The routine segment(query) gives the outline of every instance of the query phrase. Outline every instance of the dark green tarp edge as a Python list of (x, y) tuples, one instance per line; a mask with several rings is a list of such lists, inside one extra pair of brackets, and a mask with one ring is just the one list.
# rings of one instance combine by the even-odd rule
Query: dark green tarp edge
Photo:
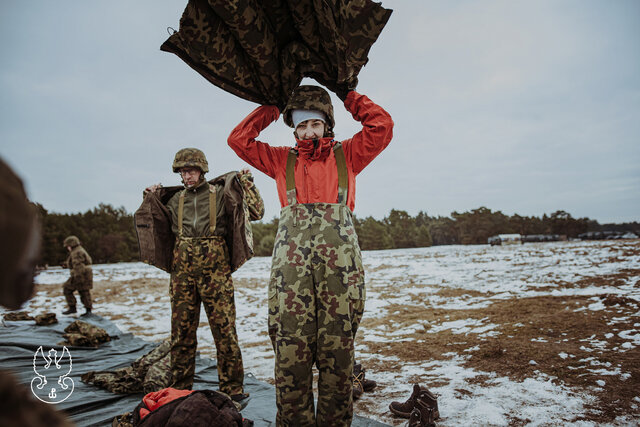
[[(131, 334), (123, 334), (112, 322), (97, 315), (79, 318), (104, 329), (111, 335), (118, 338), (94, 348), (67, 346), (72, 360), (72, 370), (70, 376), (74, 383), (74, 389), (71, 395), (64, 401), (54, 406), (58, 409), (64, 411), (77, 426), (110, 426), (114, 417), (134, 409), (144, 394), (124, 395), (115, 394), (80, 381), (81, 375), (92, 370), (101, 371), (112, 370), (130, 365), (134, 360), (152, 350), (156, 344), (145, 341)], [(57, 344), (63, 341), (64, 328), (76, 320), (75, 316), (59, 318), (59, 323), (48, 326), (36, 326), (34, 321), (5, 321), (0, 328), (0, 367), (13, 373), (21, 384), (30, 389), (31, 380), (36, 376), (33, 369), (33, 356), (41, 345), (45, 353), (51, 348), (62, 354), (63, 346)], [(267, 383), (259, 381), (249, 374), (245, 378), (245, 389), (251, 396), (247, 405), (242, 411), (243, 417), (253, 420), (256, 427), (275, 425), (276, 408), (274, 387)], [(215, 361), (198, 356), (196, 362), (196, 373), (194, 389), (218, 389), (218, 379)], [(376, 427), (386, 425), (373, 420), (355, 416), (352, 425), (362, 427)]]

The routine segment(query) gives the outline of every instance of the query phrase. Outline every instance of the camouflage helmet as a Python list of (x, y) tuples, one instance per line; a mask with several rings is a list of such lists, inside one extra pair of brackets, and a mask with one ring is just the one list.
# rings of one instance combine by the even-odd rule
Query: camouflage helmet
[(185, 167), (197, 167), (204, 173), (208, 173), (208, 163), (204, 153), (200, 150), (196, 148), (183, 148), (176, 153), (173, 163), (172, 168), (175, 173), (179, 172), (179, 169)]
[(80, 245), (80, 241), (79, 241), (78, 237), (74, 236), (75, 235), (71, 235), (67, 237), (66, 237), (63, 244), (63, 247), (67, 247), (68, 246), (72, 247), (72, 248), (77, 246)]
[(292, 111), (297, 109), (306, 110), (316, 110), (325, 113), (328, 131), (332, 132), (335, 124), (334, 120), (332, 103), (329, 93), (324, 89), (318, 86), (308, 85), (301, 85), (294, 90), (282, 114), (285, 123), (290, 127), (294, 127), (291, 115)]

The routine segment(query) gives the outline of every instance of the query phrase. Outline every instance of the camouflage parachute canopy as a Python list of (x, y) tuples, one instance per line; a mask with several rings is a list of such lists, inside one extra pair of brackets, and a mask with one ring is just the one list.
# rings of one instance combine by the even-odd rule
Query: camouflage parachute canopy
[(205, 154), (200, 150), (196, 148), (183, 148), (176, 153), (172, 167), (175, 174), (182, 168), (187, 167), (198, 167), (203, 173), (207, 173), (209, 171), (208, 164)]
[(294, 127), (291, 114), (293, 110), (299, 109), (302, 110), (316, 110), (325, 114), (328, 130), (331, 133), (335, 124), (333, 113), (333, 108), (330, 97), (327, 91), (320, 87), (309, 85), (298, 86), (293, 93), (287, 105), (282, 113), (284, 121), (289, 127)]
[(367, 63), (369, 50), (380, 34), (393, 12), (370, 0), (335, 0), (330, 2), (314, 0), (277, 1), (239, 0), (189, 0), (180, 20), (180, 28), (162, 44), (161, 50), (176, 54), (191, 67), (212, 83), (241, 98), (264, 105), (277, 105), (282, 112), (294, 89), (298, 87), (303, 77), (311, 77), (333, 92), (356, 88), (359, 71)]
[(72, 248), (77, 246), (80, 245), (80, 241), (77, 236), (71, 235), (67, 237), (66, 237), (63, 243), (63, 247), (67, 247), (68, 246), (72, 247)]

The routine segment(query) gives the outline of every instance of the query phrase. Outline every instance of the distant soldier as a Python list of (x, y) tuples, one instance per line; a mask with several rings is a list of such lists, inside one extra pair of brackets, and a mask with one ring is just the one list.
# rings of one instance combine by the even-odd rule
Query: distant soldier
[(66, 315), (76, 313), (76, 300), (74, 295), (74, 291), (78, 291), (81, 301), (85, 308), (84, 316), (91, 315), (92, 305), (91, 290), (93, 286), (93, 278), (91, 266), (92, 262), (91, 258), (85, 249), (81, 246), (80, 241), (76, 236), (71, 235), (65, 239), (63, 245), (69, 251), (69, 255), (64, 265), (70, 270), (70, 276), (63, 286), (63, 292), (68, 305), (68, 309), (62, 313)]
[[(207, 159), (201, 149), (185, 148), (176, 153), (172, 170), (180, 175), (183, 187), (162, 187), (158, 184), (147, 188), (144, 202), (136, 214), (136, 225), (143, 260), (170, 271), (171, 323), (171, 364), (172, 388), (192, 389), (194, 379), (197, 342), (197, 328), (199, 324), (201, 301), (204, 306), (216, 347), (220, 390), (237, 402), (249, 396), (243, 391), (244, 369), (235, 325), (236, 311), (231, 273), (253, 255), (250, 219), (255, 220), (262, 218), (264, 206), (249, 171), (231, 172), (207, 182), (204, 175), (209, 171)], [(163, 224), (157, 222), (163, 213), (167, 216), (172, 234), (173, 253), (170, 265), (162, 265), (163, 261), (145, 259), (146, 255), (153, 256), (158, 245), (167, 246), (158, 236), (164, 233)], [(152, 223), (145, 223), (143, 218), (145, 211)], [(153, 228), (153, 237), (144, 233)]]

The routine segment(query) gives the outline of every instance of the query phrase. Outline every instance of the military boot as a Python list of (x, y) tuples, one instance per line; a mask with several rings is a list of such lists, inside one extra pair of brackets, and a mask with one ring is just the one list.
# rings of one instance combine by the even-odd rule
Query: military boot
[(363, 392), (369, 392), (373, 390), (377, 385), (376, 381), (371, 380), (366, 378), (365, 370), (359, 362), (358, 364), (354, 364), (354, 368), (353, 372), (354, 382), (357, 377), (362, 385)]
[(71, 307), (62, 313), (63, 315), (67, 315), (77, 313), (76, 307)]
[(434, 409), (429, 407), (428, 405), (419, 399), (418, 399), (415, 406), (410, 415), (409, 420), (407, 427), (435, 427), (434, 416)]
[(352, 375), (352, 379), (353, 383), (352, 390), (353, 398), (356, 399), (360, 398), (364, 391), (363, 382), (364, 376), (364, 372), (360, 370), (355, 368), (360, 366), (359, 364), (354, 366), (354, 370)]
[(433, 419), (435, 420), (439, 419), (439, 412), (437, 400), (436, 396), (431, 392), (425, 388), (426, 389), (422, 389), (419, 395), (417, 403), (424, 403), (428, 407), (432, 409), (433, 413)]
[(434, 414), (433, 413), (434, 419), (439, 418), (439, 414), (437, 402), (437, 398), (428, 390), (426, 388), (422, 389), (419, 384), (415, 384), (411, 395), (406, 402), (402, 403), (394, 401), (389, 406), (392, 413), (404, 418), (409, 418), (413, 409), (416, 407), (417, 400), (420, 400), (433, 410)]
[(81, 317), (85, 317), (91, 315), (92, 311), (92, 309), (90, 308), (86, 308), (85, 311), (85, 313), (81, 315)]

